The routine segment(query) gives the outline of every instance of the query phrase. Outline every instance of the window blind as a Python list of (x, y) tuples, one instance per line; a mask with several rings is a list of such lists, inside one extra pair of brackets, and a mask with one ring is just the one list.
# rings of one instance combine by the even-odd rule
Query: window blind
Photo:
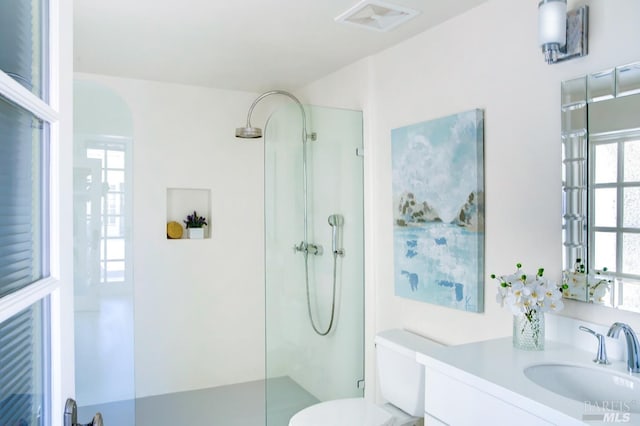
[(42, 409), (44, 405), (43, 391), (44, 387), (43, 370), (42, 354), (42, 344), (41, 307), (41, 301), (0, 324), (0, 425), (42, 426)]
[(42, 69), (43, 57), (42, 28), (41, 22), (45, 15), (41, 1), (9, 0), (1, 0), (0, 5), (0, 69), (37, 96), (42, 97)]
[[(49, 125), (7, 99), (4, 95), (23, 100), (32, 98), (27, 91), (47, 102), (48, 94), (48, 0), (0, 0), (0, 70), (24, 87), (22, 91), (4, 83), (0, 89), (0, 299), (23, 288), (48, 275), (48, 223)], [(23, 310), (0, 324), (0, 426), (47, 426), (51, 424), (50, 390), (50, 358), (49, 299), (47, 295), (31, 306), (17, 298), (7, 305)], [(34, 105), (31, 101), (22, 104)]]
[(0, 297), (16, 291), (43, 277), (41, 260), (43, 232), (41, 223), (42, 165), (43, 142), (46, 128), (43, 122), (31, 114), (0, 97)]

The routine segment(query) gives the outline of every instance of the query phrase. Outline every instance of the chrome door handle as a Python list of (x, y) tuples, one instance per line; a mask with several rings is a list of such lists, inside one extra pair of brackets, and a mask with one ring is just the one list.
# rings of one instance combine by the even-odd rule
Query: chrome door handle
[(66, 401), (65, 405), (63, 421), (63, 426), (104, 426), (102, 415), (98, 412), (93, 418), (91, 422), (85, 425), (77, 423), (77, 405), (76, 401), (70, 398)]
[(97, 412), (92, 421), (90, 425), (93, 426), (104, 426), (102, 416), (100, 412)]

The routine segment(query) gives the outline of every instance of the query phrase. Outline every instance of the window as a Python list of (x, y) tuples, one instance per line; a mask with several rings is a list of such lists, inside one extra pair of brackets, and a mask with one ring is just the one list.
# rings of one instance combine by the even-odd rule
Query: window
[(49, 296), (57, 287), (56, 281), (50, 278), (50, 219), (49, 206), (50, 140), (58, 134), (51, 125), (57, 121), (58, 112), (49, 105), (49, 13), (47, 0), (3, 0), (0, 4), (0, 425), (29, 425), (46, 426), (51, 424), (50, 319)]
[(590, 139), (590, 153), (589, 210), (593, 212), (588, 233), (589, 253), (595, 271), (606, 271), (616, 278), (611, 296), (619, 300), (618, 304), (629, 306), (640, 306), (640, 233), (640, 176), (640, 132), (636, 130), (601, 135), (593, 134)]
[(48, 322), (48, 305), (46, 300), (41, 300), (0, 324), (0, 425), (26, 425), (43, 426), (47, 424), (45, 414), (49, 412), (47, 408), (49, 391), (48, 375), (49, 367), (48, 358), (45, 350)]
[(47, 242), (46, 218), (48, 209), (44, 202), (48, 159), (47, 153), (48, 135), (48, 124), (30, 112), (0, 97), (0, 216), (2, 220), (0, 230), (0, 297), (13, 293), (48, 275), (48, 260), (44, 249)]
[(131, 141), (128, 137), (110, 136), (94, 136), (84, 138), (83, 147), (84, 155), (76, 159), (75, 172), (76, 183), (74, 192), (77, 208), (76, 215), (81, 216), (80, 212), (84, 210), (84, 218), (78, 216), (77, 220), (83, 224), (83, 229), (77, 229), (75, 235), (78, 245), (86, 247), (86, 251), (80, 255), (84, 256), (83, 260), (76, 259), (76, 273), (84, 276), (89, 284), (100, 283), (116, 283), (131, 282), (127, 265), (131, 252), (129, 234), (131, 215), (129, 165)]
[(44, 0), (3, 0), (0, 6), (0, 68), (5, 75), (9, 76), (35, 96), (47, 101), (49, 96), (48, 89), (48, 2)]
[(619, 134), (614, 138), (601, 141), (596, 137), (592, 137), (592, 151), (593, 177), (589, 186), (594, 215), (589, 239), (594, 241), (593, 265), (596, 270), (606, 269), (620, 277), (640, 279), (640, 218), (637, 214), (640, 210), (640, 139), (632, 135)]

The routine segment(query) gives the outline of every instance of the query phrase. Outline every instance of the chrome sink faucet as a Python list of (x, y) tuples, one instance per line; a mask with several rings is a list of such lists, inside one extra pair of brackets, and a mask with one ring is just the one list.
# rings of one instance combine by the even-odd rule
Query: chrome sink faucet
[(607, 334), (608, 337), (618, 338), (620, 331), (624, 332), (627, 345), (627, 361), (628, 371), (632, 373), (640, 373), (640, 345), (636, 335), (630, 326), (624, 323), (616, 322), (610, 328)]

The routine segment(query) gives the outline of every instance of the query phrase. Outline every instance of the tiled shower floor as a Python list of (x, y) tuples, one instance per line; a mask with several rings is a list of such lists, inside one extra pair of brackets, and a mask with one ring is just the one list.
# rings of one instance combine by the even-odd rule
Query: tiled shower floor
[(89, 406), (79, 408), (78, 422), (83, 424), (88, 423), (97, 411), (102, 412), (105, 426), (176, 426), (191, 425), (214, 426), (265, 426), (267, 417), (269, 426), (287, 426), (289, 418), (301, 409), (319, 401), (287, 376), (268, 380), (266, 385), (268, 389), (269, 406), (268, 418), (265, 413), (265, 380), (192, 391), (140, 398), (132, 400)]

